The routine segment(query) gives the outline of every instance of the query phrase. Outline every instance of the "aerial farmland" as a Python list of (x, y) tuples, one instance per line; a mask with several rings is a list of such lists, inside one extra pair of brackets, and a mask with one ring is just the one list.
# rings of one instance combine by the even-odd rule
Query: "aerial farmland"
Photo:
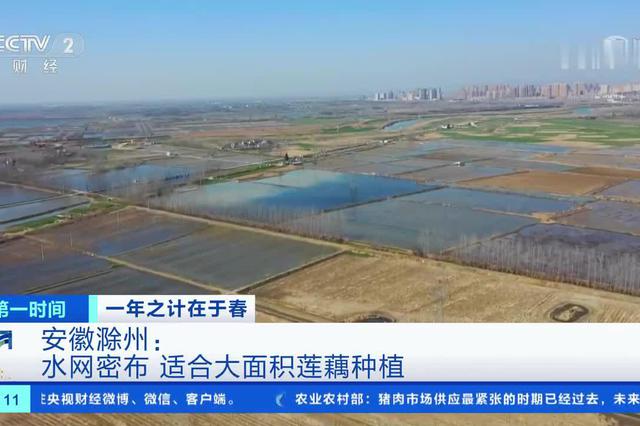
[[(251, 105), (232, 114), (218, 108), (186, 110), (178, 116), (169, 114), (101, 124), (103, 111), (93, 111), (87, 119), (93, 138), (109, 142), (99, 144), (71, 137), (81, 130), (76, 119), (54, 124), (68, 138), (52, 147), (40, 140), (55, 133), (51, 127), (4, 129), (0, 192), (2, 291), (21, 293), (256, 293), (261, 319), (294, 321), (631, 321), (638, 317), (631, 305), (640, 293), (638, 249), (640, 245), (640, 139), (637, 146), (628, 122), (607, 120), (610, 106), (593, 107), (595, 119), (586, 121), (560, 106), (530, 110), (468, 112), (453, 105), (417, 111), (405, 108), (383, 114), (366, 104), (319, 103)], [(459, 124), (443, 131), (444, 122)]]

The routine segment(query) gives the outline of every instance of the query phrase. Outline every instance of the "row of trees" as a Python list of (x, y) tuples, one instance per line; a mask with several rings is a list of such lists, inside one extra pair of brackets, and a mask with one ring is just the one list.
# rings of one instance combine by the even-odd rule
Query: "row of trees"
[(530, 276), (545, 279), (579, 284), (595, 288), (636, 295), (640, 295), (640, 253), (607, 251), (597, 247), (581, 247), (550, 241), (537, 241), (516, 235), (489, 241), (463, 246), (448, 254), (450, 259), (474, 266)]

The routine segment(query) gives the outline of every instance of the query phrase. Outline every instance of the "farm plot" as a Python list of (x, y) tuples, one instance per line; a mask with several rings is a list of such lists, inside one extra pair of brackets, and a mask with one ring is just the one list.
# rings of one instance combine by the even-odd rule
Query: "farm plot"
[(626, 234), (554, 224), (546, 225), (538, 224), (500, 238), (482, 242), (453, 251), (452, 255), (474, 266), (523, 274), (542, 278), (581, 284), (601, 289), (639, 295), (640, 291), (640, 238)]
[(596, 192), (610, 186), (624, 181), (624, 179), (615, 177), (582, 174), (576, 173), (535, 170), (501, 176), (482, 178), (465, 182), (465, 186), (473, 187), (498, 188), (520, 192), (537, 192), (553, 194), (570, 195), (583, 195)]
[(0, 184), (0, 207), (9, 206), (9, 205), (45, 199), (57, 195), (52, 193), (19, 187), (17, 186)]
[(158, 276), (123, 267), (116, 267), (108, 271), (62, 285), (47, 289), (42, 293), (49, 294), (82, 294), (105, 295), (130, 294), (205, 294), (211, 292), (205, 289)]
[(309, 169), (311, 170), (315, 169), (340, 172), (349, 172), (350, 169), (354, 167), (364, 166), (376, 162), (375, 160), (363, 156), (359, 153), (349, 153), (338, 156), (319, 159), (312, 164), (305, 164), (305, 169)]
[(232, 182), (202, 186), (190, 191), (175, 191), (169, 195), (157, 198), (151, 201), (154, 206), (190, 214), (274, 224), (295, 218), (328, 210), (350, 206), (399, 195), (422, 191), (433, 188), (410, 181), (373, 176), (337, 173), (318, 170), (300, 170), (276, 177), (247, 182)]
[(57, 245), (78, 248), (104, 256), (111, 256), (178, 238), (205, 228), (206, 224), (184, 219), (172, 218), (162, 214), (155, 214), (145, 211), (134, 209), (127, 209), (100, 216), (96, 216), (47, 230), (37, 235), (41, 238)]
[(566, 224), (606, 230), (610, 231), (636, 234), (640, 234), (640, 205), (622, 202), (603, 201), (599, 201), (587, 205), (585, 209), (570, 215), (561, 218), (559, 222)]
[(406, 173), (417, 169), (417, 167), (414, 167), (397, 164), (397, 162), (392, 163), (390, 162), (386, 162), (382, 163), (373, 163), (349, 168), (349, 173), (369, 174), (373, 175), (392, 176), (398, 174)]
[(203, 283), (226, 289), (235, 289), (258, 282), (334, 254), (338, 249), (325, 244), (315, 244), (293, 238), (281, 237), (265, 233), (241, 230), (220, 226), (216, 226), (203, 231), (165, 243), (127, 253), (119, 258), (134, 264), (188, 278)]
[[(471, 174), (471, 177), (491, 176), (502, 173), (491, 173), (491, 169), (506, 169), (510, 171), (520, 168), (563, 170), (571, 168), (571, 166), (525, 160), (540, 153), (552, 154), (558, 152), (564, 152), (563, 148), (551, 146), (532, 146), (523, 143), (513, 144), (501, 142), (462, 141), (441, 140), (428, 142), (386, 145), (365, 151), (353, 152), (338, 156), (321, 159), (311, 168), (346, 172), (385, 175), (392, 176), (443, 166), (451, 166), (455, 162), (461, 161), (475, 163), (472, 165), (486, 167), (485, 173)], [(427, 180), (430, 176), (422, 178), (417, 176), (416, 180)], [(464, 174), (461, 179), (465, 178), (468, 174)]]
[(248, 154), (232, 154), (226, 155), (217, 156), (207, 161), (209, 170), (213, 169), (224, 170), (253, 165), (261, 163), (272, 158), (258, 155)]
[(601, 176), (617, 177), (621, 178), (632, 179), (640, 179), (640, 170), (627, 169), (621, 168), (599, 167), (579, 167), (570, 170), (571, 172), (576, 173), (587, 174)]
[(428, 204), (437, 204), (451, 206), (522, 214), (545, 213), (557, 213), (572, 210), (578, 207), (579, 203), (587, 200), (573, 199), (562, 199), (538, 196), (529, 196), (520, 194), (467, 189), (461, 188), (444, 188), (436, 190), (401, 197), (397, 200)]
[(566, 284), (552, 283), (537, 279), (425, 259), (382, 254), (373, 254), (366, 256), (344, 254), (268, 283), (254, 290), (258, 299), (280, 304), (336, 321), (355, 321), (368, 315), (383, 316), (399, 322), (553, 322), (551, 312), (563, 306), (575, 305), (586, 308), (586, 313), (578, 320), (598, 322), (634, 322), (640, 320), (640, 315), (635, 298)]
[(346, 158), (332, 159), (321, 162), (311, 168), (337, 171), (347, 173), (372, 174), (386, 176), (392, 176), (419, 170), (452, 164), (448, 161), (438, 160), (429, 160), (416, 157), (405, 159), (390, 158), (378, 159), (378, 161), (364, 161), (362, 157), (357, 157), (357, 161), (346, 161)]
[(461, 161), (470, 162), (484, 159), (488, 159), (489, 155), (481, 150), (470, 149), (459, 148), (461, 149), (448, 149), (434, 152), (424, 155), (423, 158), (431, 160), (439, 160), (453, 162)]
[(416, 171), (402, 174), (396, 176), (406, 179), (410, 179), (419, 182), (451, 183), (492, 176), (497, 176), (512, 173), (514, 169), (495, 167), (468, 165), (464, 166), (448, 165), (441, 167), (436, 167), (425, 170)]
[(84, 255), (74, 251), (67, 250), (30, 240), (23, 238), (4, 242), (0, 244), (0, 292), (4, 294), (14, 294), (30, 292), (56, 284), (93, 275), (99, 272), (109, 270), (111, 266), (109, 262)]
[(231, 170), (236, 168), (260, 164), (269, 159), (258, 156), (250, 155), (229, 155), (222, 156), (199, 158), (188, 157), (159, 158), (150, 160), (145, 163), (146, 165), (159, 166), (170, 168), (174, 170), (186, 170), (191, 177), (196, 178), (201, 178), (209, 172), (224, 171)]
[[(592, 152), (586, 151), (584, 152), (577, 152), (557, 153), (553, 155), (553, 160), (562, 163), (579, 167), (597, 167), (612, 168), (635, 169), (640, 169), (639, 163), (640, 155), (625, 155), (611, 151), (602, 151)], [(546, 160), (550, 156), (545, 156)]]
[(59, 196), (61, 197), (50, 198), (43, 200), (32, 201), (3, 207), (0, 207), (0, 229), (4, 225), (20, 220), (37, 217), (67, 209), (83, 205), (89, 203), (89, 199), (81, 196)]
[(150, 185), (156, 183), (177, 183), (187, 181), (193, 172), (189, 167), (167, 166), (162, 166), (150, 164), (143, 164), (137, 166), (114, 169), (106, 171), (95, 172), (83, 169), (64, 169), (46, 173), (36, 178), (36, 182), (42, 186), (64, 191), (75, 191), (99, 193), (107, 193), (121, 195), (136, 194), (144, 190)]
[(516, 159), (495, 158), (497, 159), (484, 160), (476, 162), (473, 164), (492, 167), (509, 168), (520, 171), (527, 170), (536, 170), (559, 171), (566, 171), (572, 169), (572, 166), (549, 162), (535, 161)]
[(521, 227), (538, 222), (532, 218), (494, 213), (441, 205), (434, 205), (405, 201), (399, 198), (331, 212), (316, 216), (304, 218), (285, 224), (285, 228), (293, 232), (309, 235), (365, 242), (378, 246), (393, 247), (424, 253), (436, 254), (456, 246), (492, 236), (515, 231)]
[(443, 166), (450, 165), (452, 162), (441, 160), (429, 160), (421, 158), (410, 158), (412, 159), (397, 160), (387, 163), (391, 165), (405, 167), (411, 171), (415, 171), (433, 168)]
[(613, 186), (601, 192), (601, 196), (602, 195), (615, 198), (623, 199), (636, 200), (640, 200), (640, 180), (634, 180), (626, 182)]
[(544, 144), (502, 141), (498, 140), (482, 139), (475, 140), (471, 139), (465, 140), (451, 140), (450, 143), (458, 146), (491, 149), (502, 153), (501, 156), (507, 155), (512, 156), (508, 153), (515, 153), (521, 156), (527, 156), (532, 154), (549, 153), (555, 153), (557, 154), (569, 152), (570, 148), (556, 145)]
[(174, 168), (180, 167), (188, 169), (193, 177), (206, 172), (226, 171), (238, 168), (261, 164), (275, 158), (260, 155), (246, 154), (233, 154), (227, 153), (210, 157), (208, 152), (204, 154), (199, 154), (204, 158), (182, 157), (180, 156), (166, 160), (155, 160), (146, 164), (163, 165)]
[(551, 154), (557, 152), (564, 152), (564, 149), (552, 146), (545, 146), (523, 143), (512, 143), (471, 140), (467, 141), (451, 141), (448, 147), (440, 150), (432, 151), (422, 158), (439, 159), (450, 161), (478, 161), (497, 160), (524, 161), (537, 155), (543, 153)]

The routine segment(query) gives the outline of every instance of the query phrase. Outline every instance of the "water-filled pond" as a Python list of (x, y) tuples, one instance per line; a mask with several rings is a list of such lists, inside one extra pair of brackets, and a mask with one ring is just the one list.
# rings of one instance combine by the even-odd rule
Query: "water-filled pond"
[(602, 195), (609, 196), (632, 199), (640, 199), (640, 180), (634, 180), (626, 182), (614, 186), (607, 189), (601, 193)]
[(563, 223), (585, 227), (607, 230), (617, 232), (640, 234), (640, 206), (632, 203), (607, 201), (599, 201), (586, 205), (588, 207), (571, 215), (563, 217), (560, 221)]
[(412, 126), (418, 122), (420, 120), (416, 119), (411, 119), (407, 120), (403, 120), (394, 122), (384, 126), (383, 130), (386, 131), (390, 132), (403, 130)]
[(39, 178), (39, 183), (46, 186), (62, 190), (73, 190), (91, 192), (106, 192), (137, 185), (160, 181), (175, 181), (187, 179), (191, 174), (191, 170), (187, 167), (162, 166), (147, 164), (100, 172), (96, 172), (80, 169), (64, 169), (44, 175)]
[(25, 203), (0, 208), (0, 224), (11, 222), (26, 218), (31, 218), (49, 213), (55, 212), (69, 208), (79, 206), (90, 202), (87, 198), (80, 196), (64, 196), (44, 200)]
[(455, 207), (408, 202), (396, 199), (364, 205), (299, 219), (287, 224), (289, 229), (299, 233), (368, 242), (375, 245), (401, 248), (426, 253), (439, 253), (450, 248), (466, 244), (492, 236), (514, 231), (524, 226), (538, 222), (534, 219), (520, 216), (502, 214)]
[(281, 176), (249, 182), (229, 182), (198, 187), (192, 191), (178, 191), (152, 200), (152, 205), (192, 214), (231, 217), (239, 219), (275, 223), (303, 215), (364, 203), (385, 198), (427, 190), (434, 187), (418, 184), (412, 181), (375, 176), (340, 173), (306, 169), (294, 171)]
[(480, 209), (501, 211), (513, 213), (530, 214), (536, 212), (545, 212), (552, 213), (572, 210), (578, 206), (578, 200), (531, 196), (518, 194), (456, 188), (444, 188), (403, 197), (399, 200), (430, 204), (437, 204)]
[(26, 202), (43, 199), (55, 196), (54, 194), (47, 192), (23, 188), (11, 185), (4, 185), (0, 184), (0, 206), (5, 206), (13, 204)]

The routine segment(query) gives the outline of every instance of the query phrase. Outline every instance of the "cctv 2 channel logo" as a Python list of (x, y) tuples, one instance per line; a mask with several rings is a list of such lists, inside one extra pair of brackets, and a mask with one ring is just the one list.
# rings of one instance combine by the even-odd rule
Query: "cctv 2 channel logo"
[(80, 35), (76, 34), (67, 33), (58, 35), (44, 34), (0, 34), (0, 56), (21, 57), (72, 57), (80, 55), (84, 50), (84, 40)]

